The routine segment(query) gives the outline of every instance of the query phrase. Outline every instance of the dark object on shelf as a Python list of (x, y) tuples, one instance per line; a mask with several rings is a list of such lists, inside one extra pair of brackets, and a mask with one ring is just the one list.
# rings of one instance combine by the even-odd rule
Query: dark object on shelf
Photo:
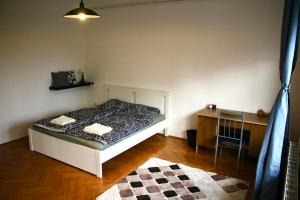
[(82, 71), (81, 78), (81, 82), (80, 80), (79, 84), (83, 84), (86, 83), (84, 77), (84, 73)]
[(193, 129), (189, 130), (187, 130), (187, 134), (188, 144), (190, 147), (196, 147), (196, 140), (197, 134), (197, 130)]
[(93, 82), (80, 82), (80, 83), (73, 85), (66, 86), (62, 87), (57, 87), (51, 86), (50, 85), (49, 90), (61, 90), (65, 89), (74, 88), (86, 86), (90, 86), (94, 84)]
[(75, 84), (76, 83), (75, 74), (74, 76), (74, 71), (61, 71), (59, 72), (51, 72), (52, 82), (51, 86), (56, 87), (67, 87)]

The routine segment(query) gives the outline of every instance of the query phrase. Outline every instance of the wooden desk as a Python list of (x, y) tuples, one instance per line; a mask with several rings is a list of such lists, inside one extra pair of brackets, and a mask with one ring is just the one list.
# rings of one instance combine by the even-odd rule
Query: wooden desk
[[(208, 108), (205, 108), (197, 113), (198, 126), (197, 131), (197, 137), (196, 154), (198, 151), (198, 146), (201, 146), (211, 148), (215, 148), (216, 136), (216, 130), (218, 114), (217, 110), (213, 110)], [(258, 156), (263, 139), (268, 122), (268, 117), (260, 117), (253, 113), (249, 113), (245, 112), (244, 125), (244, 129), (250, 131), (250, 135), (248, 152), (248, 156), (254, 157), (258, 157)]]

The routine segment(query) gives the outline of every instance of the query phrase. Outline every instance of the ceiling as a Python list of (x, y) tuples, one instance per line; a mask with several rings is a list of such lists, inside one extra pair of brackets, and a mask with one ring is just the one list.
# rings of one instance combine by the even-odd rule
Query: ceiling
[(101, 9), (108, 8), (125, 6), (134, 5), (140, 5), (145, 4), (158, 3), (174, 1), (185, 1), (183, 0), (84, 0), (84, 2), (86, 5), (88, 7), (96, 9)]

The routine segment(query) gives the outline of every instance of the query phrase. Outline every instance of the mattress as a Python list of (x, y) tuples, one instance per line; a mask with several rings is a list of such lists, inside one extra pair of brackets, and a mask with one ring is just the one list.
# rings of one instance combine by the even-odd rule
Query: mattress
[(157, 115), (151, 123), (143, 128), (132, 134), (127, 136), (116, 142), (108, 144), (104, 144), (100, 142), (92, 141), (78, 137), (71, 135), (61, 133), (49, 130), (36, 126), (31, 127), (35, 130), (45, 134), (70, 142), (77, 144), (78, 144), (97, 150), (103, 150), (115, 144), (116, 143), (126, 139), (144, 130), (156, 124), (165, 120), (165, 115), (160, 114), (158, 115)]

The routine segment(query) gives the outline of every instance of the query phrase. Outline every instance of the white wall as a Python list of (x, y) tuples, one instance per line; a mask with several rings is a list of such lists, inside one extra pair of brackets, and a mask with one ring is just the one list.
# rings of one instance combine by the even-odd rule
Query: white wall
[(101, 98), (103, 83), (108, 83), (164, 90), (169, 91), (171, 95), (170, 123), (169, 134), (180, 137), (185, 137), (184, 133), (187, 129), (196, 128), (196, 120), (195, 113), (209, 103), (216, 103), (219, 107), (255, 112), (260, 107), (269, 112), (279, 89), (279, 76), (278, 67), (280, 43), (280, 33), (283, 4), (281, 0), (253, 0), (249, 1), (231, 0), (202, 0), (171, 3), (156, 4), (144, 6), (133, 6), (101, 10), (102, 20), (89, 22), (87, 33), (87, 62), (91, 79), (95, 81), (96, 85), (91, 93), (90, 104), (98, 103)]
[(87, 89), (75, 89), (58, 92), (52, 92), (48, 90), (51, 80), (50, 73), (53, 71), (65, 70), (84, 67), (86, 62), (85, 51), (85, 37), (83, 24), (77, 21), (63, 19), (63, 14), (78, 3), (74, 4), (58, 0), (45, 1), (31, 0), (22, 1), (18, 0), (1, 0), (0, 5), (0, 92), (1, 96), (0, 105), (0, 143), (2, 143), (16, 139), (26, 135), (27, 129), (33, 121), (50, 114), (82, 107), (86, 105), (86, 95)]
[[(70, 9), (77, 6), (78, 2), (54, 0), (48, 1), (29, 0), (25, 1), (15, 0), (1, 0), (0, 5), (0, 90), (1, 94), (0, 107), (0, 144), (26, 135), (26, 130), (33, 121), (49, 115), (101, 102), (103, 83), (108, 83), (166, 90), (171, 94), (170, 126), (169, 133), (182, 138), (186, 129), (196, 128), (195, 113), (209, 103), (215, 103), (221, 107), (255, 112), (259, 107), (269, 111), (279, 88), (278, 67), (281, 19), (282, 15), (282, 0), (254, 0), (250, 1), (230, 0), (207, 0), (157, 4), (144, 6), (134, 6), (101, 10), (102, 19), (86, 23), (63, 19), (62, 15)], [(52, 92), (47, 89), (50, 83), (50, 72), (62, 70), (75, 69), (85, 67), (89, 79), (96, 82), (95, 87)], [(88, 23), (87, 34), (85, 29)]]

